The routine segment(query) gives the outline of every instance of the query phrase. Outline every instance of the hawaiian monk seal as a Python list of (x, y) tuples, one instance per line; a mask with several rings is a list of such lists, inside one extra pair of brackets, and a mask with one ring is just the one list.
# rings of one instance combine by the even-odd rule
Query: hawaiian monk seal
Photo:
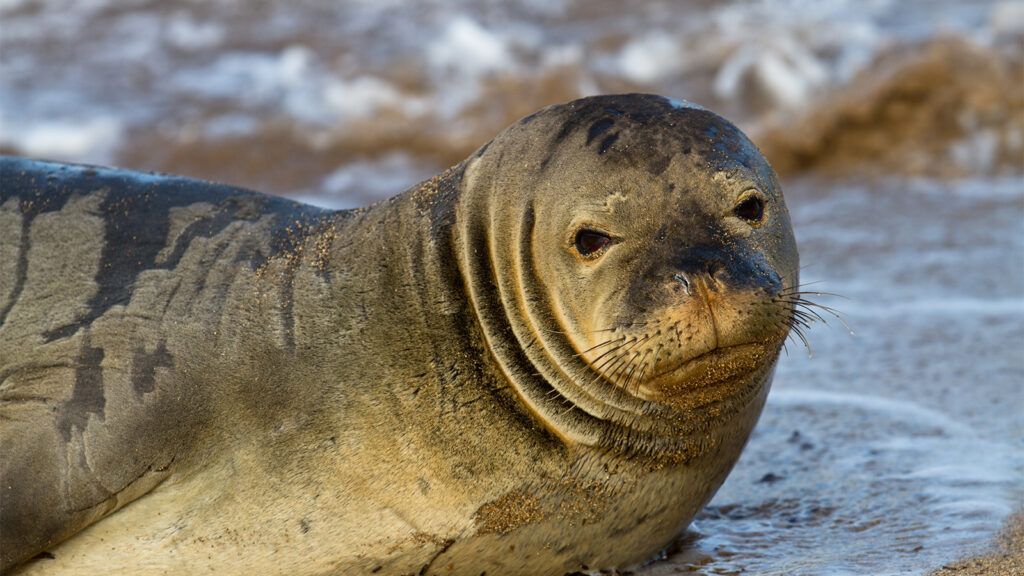
[(794, 321), (798, 258), (786, 208), (774, 173), (752, 143), (729, 122), (701, 108), (650, 95), (596, 96), (544, 109), (509, 128), (460, 164), (396, 197), (364, 209), (330, 212), (243, 190), (179, 178), (14, 159), (3, 159), (0, 204), (0, 438), (2, 442), (0, 549), (4, 568), (19, 574), (360, 574), (550, 574), (628, 566), (650, 557), (677, 535), (724, 481), (762, 410), (778, 353)]

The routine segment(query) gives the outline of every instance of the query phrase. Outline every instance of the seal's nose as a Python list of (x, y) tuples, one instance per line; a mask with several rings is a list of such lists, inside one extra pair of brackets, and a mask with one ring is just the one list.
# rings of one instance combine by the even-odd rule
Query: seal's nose
[(687, 295), (695, 295), (700, 284), (710, 291), (745, 290), (765, 290), (769, 292), (776, 292), (782, 287), (778, 277), (758, 254), (749, 252), (726, 251), (706, 246), (699, 246), (689, 248), (678, 254), (671, 279), (680, 286)]
[(702, 284), (708, 289), (714, 291), (726, 280), (726, 270), (716, 253), (710, 250), (693, 250), (677, 264), (677, 271), (672, 278), (681, 285), (687, 295), (693, 295), (697, 289), (698, 284)]

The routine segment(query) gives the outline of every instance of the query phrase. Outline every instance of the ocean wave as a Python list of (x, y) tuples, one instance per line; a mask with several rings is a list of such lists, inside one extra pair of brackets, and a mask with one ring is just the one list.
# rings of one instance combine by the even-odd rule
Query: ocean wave
[[(452, 0), (335, 3), (313, 0), (295, 6), (260, 4), (240, 13), (234, 2), (132, 2), (45, 0), (30, 2), (7, 0), (0, 5), (5, 24), (0, 62), (0, 147), (9, 152), (185, 173), (269, 190), (315, 192), (335, 170), (401, 154), (437, 169), (458, 161), (509, 123), (546, 105), (600, 92), (657, 92), (698, 102), (731, 118), (750, 131), (783, 175), (809, 171), (954, 175), (1022, 170), (1020, 40), (1024, 35), (1024, 14), (1016, 2), (981, 1), (964, 5), (936, 2), (771, 0), (757, 3), (644, 0), (626, 8), (610, 0), (475, 2)], [(96, 146), (80, 144), (97, 138), (96, 118), (110, 119), (114, 125)]]
[(789, 174), (813, 170), (835, 174), (866, 173), (955, 177), (1024, 172), (1024, 79), (1021, 74), (1021, 53), (1017, 50), (987, 47), (958, 37), (941, 37), (916, 45), (896, 47), (879, 55), (876, 60), (849, 83), (797, 115), (780, 113), (763, 122), (754, 138), (779, 172)]

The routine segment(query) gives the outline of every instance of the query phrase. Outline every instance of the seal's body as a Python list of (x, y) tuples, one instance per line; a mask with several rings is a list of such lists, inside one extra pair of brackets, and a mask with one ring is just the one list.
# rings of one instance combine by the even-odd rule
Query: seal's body
[(627, 566), (647, 559), (676, 536), (725, 479), (761, 411), (777, 355), (791, 323), (798, 257), (776, 177), (757, 151), (732, 125), (709, 112), (651, 95), (594, 97), (543, 110), (510, 128), (459, 165), (397, 197), (365, 209), (333, 213), (246, 191), (178, 178), (14, 159), (0, 163), (0, 555), (3, 568), (19, 574), (192, 574), (549, 574)]

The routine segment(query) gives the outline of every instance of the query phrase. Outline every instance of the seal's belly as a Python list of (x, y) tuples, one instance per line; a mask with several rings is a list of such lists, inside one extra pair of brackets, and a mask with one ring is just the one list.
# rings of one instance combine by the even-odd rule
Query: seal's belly
[(52, 558), (36, 560), (13, 572), (19, 575), (89, 575), (103, 573), (148, 574), (177, 574), (272, 575), (358, 573), (413, 574), (428, 564), (448, 542), (416, 528), (400, 513), (364, 496), (337, 489), (331, 493), (303, 493), (268, 482), (258, 482), (250, 458), (256, 454), (240, 451), (224, 461), (207, 466), (202, 472), (186, 477), (174, 476), (148, 494), (49, 551)]
[[(514, 492), (482, 505), (474, 514), (461, 514), (436, 501), (432, 526), (421, 526), (423, 509), (415, 511), (417, 518), (365, 495), (340, 493), (300, 495), (286, 489), (284, 495), (269, 486), (251, 484), (244, 453), (231, 461), (187, 478), (172, 477), (160, 487), (51, 551), (53, 559), (38, 560), (14, 572), (20, 576), (51, 575), (90, 575), (99, 573), (164, 574), (385, 574), (522, 574), (558, 576), (567, 572), (609, 565), (627, 565), (644, 561), (652, 551), (665, 546), (696, 511), (715, 478), (708, 478), (706, 469), (695, 468), (689, 474), (655, 473), (623, 495), (607, 484), (564, 485), (543, 493)], [(215, 486), (232, 488), (218, 493)]]

